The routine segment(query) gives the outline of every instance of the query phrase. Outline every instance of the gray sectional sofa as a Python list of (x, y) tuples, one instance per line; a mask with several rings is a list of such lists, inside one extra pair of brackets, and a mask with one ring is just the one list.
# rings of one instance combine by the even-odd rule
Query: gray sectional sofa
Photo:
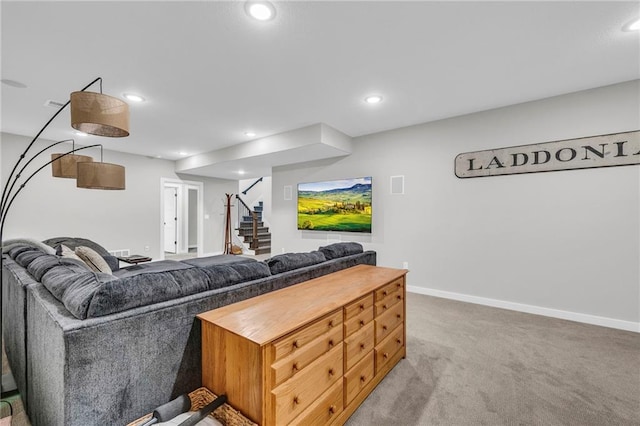
[(142, 264), (115, 270), (112, 275), (89, 271), (76, 261), (51, 254), (28, 244), (14, 244), (3, 256), (3, 284), (4, 335), (7, 356), (33, 425), (125, 425), (180, 394), (194, 390), (201, 385), (201, 347), (200, 324), (194, 315), (222, 306), (282, 288), (359, 264), (376, 264), (376, 252), (363, 250), (358, 243), (342, 243), (331, 245), (310, 253), (293, 253), (276, 256), (264, 262), (237, 256), (217, 256), (193, 259), (181, 262), (163, 261)]

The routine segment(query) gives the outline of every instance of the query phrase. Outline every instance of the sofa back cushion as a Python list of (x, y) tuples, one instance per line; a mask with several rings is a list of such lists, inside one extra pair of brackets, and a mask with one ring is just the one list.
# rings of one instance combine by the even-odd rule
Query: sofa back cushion
[(314, 251), (306, 253), (288, 253), (274, 256), (266, 261), (266, 263), (269, 267), (272, 274), (277, 274), (304, 267), (316, 264), (321, 263), (327, 260), (324, 254), (318, 251)]
[(356, 254), (363, 253), (363, 247), (360, 243), (354, 242), (343, 242), (339, 243), (335, 243), (327, 246), (320, 247), (319, 251), (323, 253), (327, 260), (330, 260), (351, 255)]
[(212, 290), (230, 286), (239, 283), (267, 277), (271, 275), (270, 269), (265, 263), (256, 261), (252, 262), (227, 264), (222, 264), (212, 265), (202, 269), (209, 277), (210, 281), (210, 285), (209, 289)]

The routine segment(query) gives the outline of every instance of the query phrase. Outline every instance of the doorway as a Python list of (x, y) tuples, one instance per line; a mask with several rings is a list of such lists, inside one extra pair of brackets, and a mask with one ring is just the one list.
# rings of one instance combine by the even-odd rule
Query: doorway
[(178, 212), (178, 188), (174, 186), (164, 186), (164, 215), (163, 219), (164, 233), (164, 253), (177, 254), (177, 243), (178, 237), (177, 233), (178, 227), (177, 228)]
[(161, 240), (163, 244), (163, 254), (162, 259), (172, 259), (177, 260), (200, 256), (204, 254), (203, 241), (203, 182), (177, 180), (162, 178), (161, 183), (161, 201), (162, 205), (161, 232)]

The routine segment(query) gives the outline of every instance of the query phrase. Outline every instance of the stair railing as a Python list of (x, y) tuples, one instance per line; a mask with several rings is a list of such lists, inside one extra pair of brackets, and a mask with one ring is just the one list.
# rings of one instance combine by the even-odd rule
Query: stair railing
[(258, 183), (263, 181), (263, 177), (261, 177), (258, 179), (253, 183), (246, 189), (243, 191), (242, 192), (243, 195), (246, 195), (248, 191), (252, 189)]
[(240, 226), (240, 223), (244, 221), (243, 218), (246, 217), (252, 217), (252, 237), (250, 245), (250, 249), (255, 250), (259, 247), (258, 236), (258, 213), (249, 208), (246, 203), (242, 200), (238, 194), (236, 194), (236, 199), (240, 202), (237, 209), (238, 213), (238, 226)]

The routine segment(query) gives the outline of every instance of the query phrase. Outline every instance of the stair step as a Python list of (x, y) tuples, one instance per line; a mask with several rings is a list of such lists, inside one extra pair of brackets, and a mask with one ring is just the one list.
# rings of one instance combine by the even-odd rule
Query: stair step
[(258, 249), (254, 250), (255, 255), (264, 254), (270, 254), (271, 252), (271, 247), (269, 246), (267, 247), (259, 247)]
[[(239, 236), (252, 236), (253, 232), (254, 231), (250, 228), (241, 228), (237, 230)], [(259, 236), (270, 235), (270, 232), (266, 229), (258, 229), (258, 233), (257, 233)]]
[[(253, 226), (253, 225), (252, 221), (243, 221), (239, 223), (238, 229), (243, 228), (250, 228), (250, 230)], [(259, 221), (257, 224), (258, 226), (258, 228), (266, 228), (268, 227), (264, 227), (264, 222)]]

